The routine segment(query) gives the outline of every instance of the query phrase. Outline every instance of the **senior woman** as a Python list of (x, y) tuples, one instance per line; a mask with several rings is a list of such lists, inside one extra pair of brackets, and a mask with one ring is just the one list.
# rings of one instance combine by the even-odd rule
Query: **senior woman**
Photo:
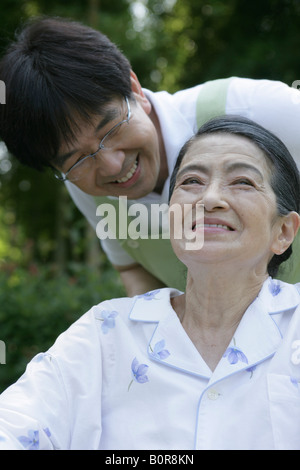
[[(291, 245), (299, 226), (299, 172), (288, 151), (276, 137), (250, 121), (241, 118), (227, 117), (210, 121), (183, 147), (171, 179), (171, 207), (192, 207), (190, 228), (184, 218), (178, 220), (184, 227), (181, 238), (175, 237), (176, 229), (171, 228), (172, 244), (177, 255), (188, 267), (186, 293), (167, 288), (134, 297), (106, 301), (93, 308), (59, 337), (53, 347), (32, 359), (23, 377), (0, 396), (0, 448), (13, 449), (215, 449), (300, 449), (300, 294), (296, 286), (277, 281), (273, 277), (279, 265), (291, 253)], [(186, 247), (192, 231), (195, 235), (202, 230), (205, 244)], [(199, 203), (203, 207), (204, 219), (195, 209)]]

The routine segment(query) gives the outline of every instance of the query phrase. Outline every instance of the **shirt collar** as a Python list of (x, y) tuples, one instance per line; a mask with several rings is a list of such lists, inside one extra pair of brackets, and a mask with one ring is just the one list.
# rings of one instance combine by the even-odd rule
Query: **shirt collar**
[[(252, 303), (249, 308), (257, 310), (261, 310), (270, 315), (278, 314), (296, 308), (300, 302), (300, 294), (296, 286), (279, 281), (269, 277), (264, 283), (258, 297)], [(171, 288), (164, 288), (150, 291), (142, 295), (138, 295), (129, 316), (131, 320), (149, 322), (158, 322), (165, 318), (172, 311), (171, 298), (183, 293), (178, 290)], [(159, 302), (159, 308), (154, 307), (156, 302)]]
[[(129, 318), (134, 321), (153, 322), (159, 322), (172, 312), (175, 313), (172, 308), (171, 303), (171, 298), (182, 293), (176, 289), (168, 288), (161, 289), (156, 289), (141, 295), (138, 295), (131, 311), (129, 315)], [(156, 302), (158, 304), (156, 307)]]
[[(192, 343), (188, 338), (171, 305), (171, 298), (182, 293), (178, 290), (167, 288), (155, 290), (143, 295), (137, 296), (129, 317), (131, 320), (156, 324), (148, 348), (149, 357), (168, 366), (183, 370), (189, 373), (207, 378), (214, 382), (234, 373), (244, 370), (250, 373), (257, 364), (274, 355), (277, 350), (283, 335), (281, 331), (285, 316), (285, 312), (292, 311), (300, 304), (300, 294), (295, 286), (268, 278), (264, 283), (259, 294), (246, 311), (222, 359), (213, 373), (209, 369)], [(161, 353), (154, 353), (158, 347), (162, 348)], [(167, 360), (162, 353), (166, 350), (168, 354)]]
[(269, 277), (264, 283), (258, 297), (259, 302), (263, 305), (270, 315), (280, 313), (296, 308), (300, 302), (300, 295), (298, 290), (296, 286), (291, 284), (285, 283), (281, 281)]
[(258, 364), (269, 358), (273, 357), (281, 343), (284, 335), (286, 326), (290, 319), (290, 311), (292, 314), (300, 302), (300, 296), (296, 287), (292, 285), (268, 278), (264, 283), (258, 296), (251, 304), (246, 311), (222, 359), (219, 363), (211, 378), (214, 382), (220, 380), (224, 377), (243, 370), (251, 374)]

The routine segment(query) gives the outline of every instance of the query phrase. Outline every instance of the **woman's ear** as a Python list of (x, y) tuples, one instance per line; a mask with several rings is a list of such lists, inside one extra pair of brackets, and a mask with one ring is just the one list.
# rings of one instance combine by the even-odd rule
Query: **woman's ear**
[(143, 91), (140, 83), (135, 73), (131, 70), (130, 75), (132, 93), (133, 93), (135, 98), (139, 103), (142, 107), (146, 114), (150, 114), (152, 106), (148, 99), (146, 97)]
[(300, 217), (298, 213), (293, 211), (282, 217), (281, 216), (278, 234), (273, 244), (272, 249), (273, 253), (279, 255), (285, 252), (292, 243), (298, 231), (300, 224)]

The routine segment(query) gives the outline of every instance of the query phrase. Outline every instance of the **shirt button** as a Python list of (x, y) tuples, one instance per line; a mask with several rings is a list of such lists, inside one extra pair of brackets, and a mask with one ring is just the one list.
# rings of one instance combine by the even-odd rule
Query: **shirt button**
[(216, 400), (218, 399), (220, 395), (219, 392), (214, 389), (210, 389), (210, 391), (209, 389), (207, 395), (210, 400)]
[(139, 247), (139, 243), (135, 240), (129, 240), (128, 239), (127, 244), (130, 248), (137, 248)]

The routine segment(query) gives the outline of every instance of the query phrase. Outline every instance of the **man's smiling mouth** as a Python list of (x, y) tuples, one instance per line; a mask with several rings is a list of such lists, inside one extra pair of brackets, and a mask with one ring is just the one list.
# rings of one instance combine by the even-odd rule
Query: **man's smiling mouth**
[(125, 183), (129, 181), (134, 175), (137, 169), (138, 165), (138, 158), (137, 158), (132, 166), (125, 176), (113, 182), (118, 184), (123, 183)]

